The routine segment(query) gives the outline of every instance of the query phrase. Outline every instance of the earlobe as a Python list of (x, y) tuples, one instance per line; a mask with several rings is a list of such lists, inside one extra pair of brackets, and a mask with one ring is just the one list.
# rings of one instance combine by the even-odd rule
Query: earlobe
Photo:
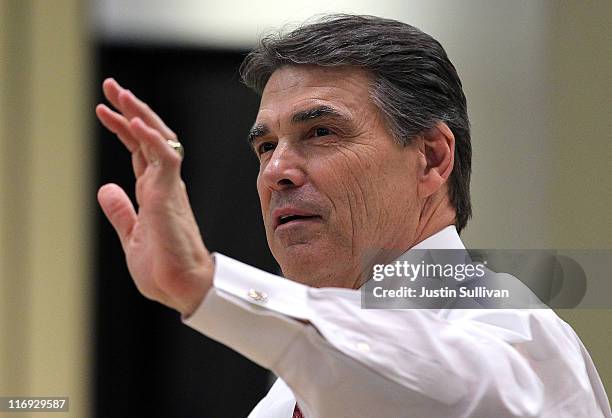
[(420, 147), (426, 161), (426, 166), (419, 183), (419, 195), (424, 198), (436, 193), (448, 180), (454, 165), (454, 155), (455, 139), (453, 134), (449, 127), (443, 122), (439, 122), (437, 125), (425, 132), (422, 136), (422, 142)]

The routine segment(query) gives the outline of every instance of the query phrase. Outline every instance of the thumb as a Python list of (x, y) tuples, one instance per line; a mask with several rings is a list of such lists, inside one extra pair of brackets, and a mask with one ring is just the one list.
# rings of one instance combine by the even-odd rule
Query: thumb
[(129, 198), (123, 189), (117, 185), (112, 183), (104, 185), (100, 188), (97, 195), (99, 203), (105, 215), (115, 229), (124, 248), (128, 238), (136, 222), (137, 216), (133, 205)]

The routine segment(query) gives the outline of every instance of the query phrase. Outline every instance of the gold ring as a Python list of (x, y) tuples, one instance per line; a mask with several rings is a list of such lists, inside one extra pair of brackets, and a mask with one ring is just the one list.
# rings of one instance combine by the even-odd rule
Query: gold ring
[(167, 144), (172, 148), (182, 157), (184, 157), (184, 148), (180, 142), (172, 140), (166, 140)]

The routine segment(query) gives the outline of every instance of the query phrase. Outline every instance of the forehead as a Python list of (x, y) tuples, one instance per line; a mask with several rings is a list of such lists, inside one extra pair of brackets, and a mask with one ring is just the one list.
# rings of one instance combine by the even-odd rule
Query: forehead
[(352, 114), (360, 112), (373, 110), (374, 105), (369, 94), (372, 77), (367, 71), (353, 67), (338, 67), (330, 68), (308, 65), (310, 66), (285, 66), (275, 71), (268, 81), (263, 91), (259, 110), (258, 119), (274, 116), (279, 117), (293, 113), (311, 105), (320, 104), (330, 105)]

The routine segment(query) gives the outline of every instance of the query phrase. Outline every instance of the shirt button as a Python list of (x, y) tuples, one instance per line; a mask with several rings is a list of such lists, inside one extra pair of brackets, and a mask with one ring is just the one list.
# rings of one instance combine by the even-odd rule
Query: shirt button
[(247, 296), (251, 299), (258, 302), (266, 302), (268, 298), (268, 296), (265, 292), (254, 290), (256, 289), (249, 289), (248, 293), (247, 291)]

